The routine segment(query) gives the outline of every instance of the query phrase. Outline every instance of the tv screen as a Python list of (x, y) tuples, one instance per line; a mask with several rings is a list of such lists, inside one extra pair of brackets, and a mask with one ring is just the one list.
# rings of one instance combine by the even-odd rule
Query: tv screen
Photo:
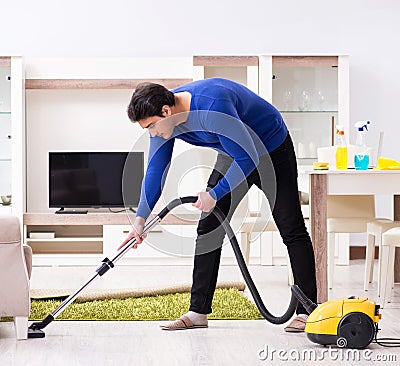
[(141, 188), (144, 172), (144, 152), (49, 152), (49, 207), (83, 208), (102, 207), (137, 207), (139, 202)]

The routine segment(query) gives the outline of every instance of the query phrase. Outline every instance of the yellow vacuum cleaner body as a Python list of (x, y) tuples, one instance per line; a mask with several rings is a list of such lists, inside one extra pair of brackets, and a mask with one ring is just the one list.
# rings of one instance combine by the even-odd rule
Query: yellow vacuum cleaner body
[(308, 337), (312, 342), (324, 345), (336, 345), (340, 347), (355, 348), (364, 348), (368, 346), (374, 338), (377, 328), (377, 324), (382, 315), (378, 313), (380, 306), (367, 298), (351, 296), (347, 298), (342, 298), (328, 301), (319, 305), (308, 317), (305, 329)]

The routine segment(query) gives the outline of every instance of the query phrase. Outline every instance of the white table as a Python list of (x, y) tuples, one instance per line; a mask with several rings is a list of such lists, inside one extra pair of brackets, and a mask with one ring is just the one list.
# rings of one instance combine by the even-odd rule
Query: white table
[[(310, 193), (310, 232), (315, 254), (318, 297), (318, 302), (328, 301), (327, 270), (327, 195), (365, 195), (388, 194), (394, 196), (394, 220), (400, 220), (400, 196), (395, 196), (400, 194), (400, 170), (393, 171), (371, 170), (362, 171), (352, 170), (329, 170), (315, 171), (311, 168), (299, 168), (299, 191)], [(395, 279), (399, 277), (400, 256), (396, 254), (396, 264)]]

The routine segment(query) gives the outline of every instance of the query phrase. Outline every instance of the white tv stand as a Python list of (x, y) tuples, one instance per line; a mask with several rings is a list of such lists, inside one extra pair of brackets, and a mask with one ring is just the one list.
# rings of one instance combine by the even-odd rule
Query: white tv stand
[[(23, 215), (24, 235), (24, 242), (33, 248), (33, 265), (96, 265), (106, 256), (112, 255), (131, 229), (135, 215), (131, 213), (89, 213), (84, 215), (70, 214), (59, 215), (52, 213), (27, 213)], [(163, 219), (162, 224), (158, 228), (154, 228), (150, 234), (152, 243), (162, 240), (163, 226), (168, 224), (168, 231), (176, 232), (178, 240), (183, 229), (194, 237), (199, 214), (180, 214), (179, 217), (175, 215), (169, 215)], [(192, 259), (188, 257), (182, 258), (165, 254), (150, 246), (144, 246), (137, 251), (125, 255), (120, 262), (127, 264), (140, 259), (140, 264), (172, 264), (178, 262), (182, 264), (192, 264)], [(54, 238), (30, 238), (30, 232), (54, 232)]]

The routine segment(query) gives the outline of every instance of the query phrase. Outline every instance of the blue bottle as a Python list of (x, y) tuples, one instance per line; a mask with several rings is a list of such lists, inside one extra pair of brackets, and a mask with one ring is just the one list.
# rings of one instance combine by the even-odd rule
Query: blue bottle
[(370, 121), (359, 121), (354, 124), (357, 129), (357, 136), (356, 143), (357, 149), (356, 153), (354, 157), (354, 165), (356, 170), (367, 170), (369, 166), (369, 156), (367, 152), (366, 139), (366, 134), (368, 130), (367, 126), (370, 124)]

